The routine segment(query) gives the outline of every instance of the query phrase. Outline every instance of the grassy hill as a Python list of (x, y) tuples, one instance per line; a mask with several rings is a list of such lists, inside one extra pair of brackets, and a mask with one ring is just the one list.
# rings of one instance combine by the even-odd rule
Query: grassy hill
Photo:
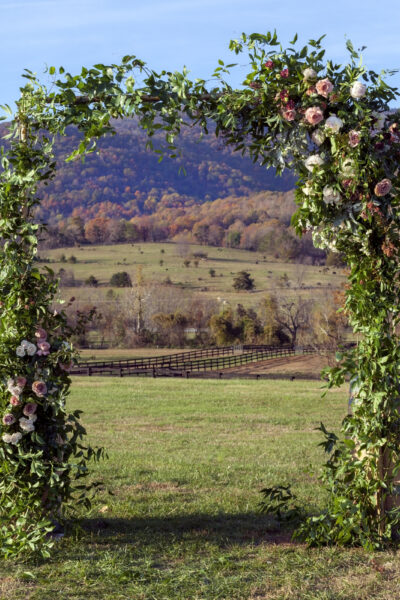
[[(60, 297), (68, 298), (73, 294), (81, 303), (89, 299), (97, 302), (106, 301), (106, 293), (112, 287), (108, 284), (113, 273), (124, 271), (128, 272), (134, 284), (140, 266), (144, 282), (163, 284), (195, 293), (201, 297), (229, 303), (233, 306), (240, 303), (247, 307), (256, 306), (263, 294), (270, 292), (276, 292), (313, 297), (318, 293), (324, 290), (332, 291), (341, 287), (345, 279), (345, 272), (341, 268), (284, 263), (264, 254), (236, 249), (168, 243), (141, 243), (54, 249), (42, 252), (41, 258), (47, 258), (52, 262), (48, 265), (57, 273), (61, 267), (72, 274), (80, 287), (63, 287), (60, 292)], [(234, 275), (243, 270), (250, 272), (255, 282), (255, 289), (251, 291), (235, 291), (232, 286)], [(84, 282), (92, 275), (100, 282), (97, 288), (85, 286)], [(197, 253), (205, 254), (204, 259), (192, 257)], [(75, 257), (76, 263), (68, 262), (71, 256)], [(190, 261), (189, 267), (184, 265), (185, 259)], [(216, 272), (213, 278), (210, 273), (211, 268)], [(60, 261), (63, 254), (67, 262)], [(114, 288), (118, 294), (122, 291)]]

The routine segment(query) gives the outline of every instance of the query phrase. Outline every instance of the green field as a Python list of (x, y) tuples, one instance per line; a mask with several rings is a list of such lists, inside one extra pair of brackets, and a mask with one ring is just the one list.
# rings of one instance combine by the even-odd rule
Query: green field
[(301, 502), (314, 512), (324, 506), (324, 495), (316, 476), (323, 457), (317, 445), (321, 436), (315, 429), (322, 418), (328, 428), (337, 429), (346, 409), (346, 389), (331, 392), (321, 400), (319, 382), (196, 381), (147, 379), (78, 378), (73, 381), (70, 407), (85, 409), (84, 420), (91, 443), (106, 445), (110, 459), (96, 467), (94, 477), (103, 479), (104, 487), (90, 513), (83, 514), (79, 526), (58, 543), (51, 561), (33, 564), (2, 563), (0, 571), (0, 598), (10, 600), (258, 600), (304, 599), (311, 600), (394, 600), (400, 596), (397, 580), (400, 574), (400, 561), (397, 553), (380, 553), (372, 557), (360, 549), (307, 549), (303, 544), (291, 542), (290, 533), (272, 519), (258, 513), (259, 489), (266, 485), (292, 482)]
[[(92, 274), (99, 280), (99, 288), (64, 288), (61, 293), (62, 297), (68, 298), (73, 295), (80, 299), (101, 300), (109, 288), (111, 274), (122, 271), (128, 272), (133, 282), (136, 278), (138, 267), (142, 266), (145, 283), (157, 282), (162, 283), (168, 276), (173, 285), (195, 292), (205, 298), (225, 300), (234, 306), (238, 303), (254, 307), (266, 292), (284, 291), (286, 295), (292, 289), (304, 295), (313, 295), (321, 289), (337, 289), (343, 284), (345, 277), (343, 269), (281, 262), (260, 253), (234, 249), (203, 246), (186, 246), (170, 243), (140, 243), (98, 246), (83, 246), (75, 248), (61, 248), (42, 252), (40, 257), (54, 260), (49, 266), (57, 272), (61, 268), (73, 272), (76, 280), (83, 282)], [(249, 271), (254, 279), (256, 287), (253, 292), (237, 292), (232, 288), (233, 278), (241, 270)], [(197, 268), (193, 263), (192, 252), (202, 252), (207, 254), (207, 259), (200, 259)], [(59, 262), (62, 255), (68, 259), (72, 255), (78, 260), (76, 264)], [(286, 274), (290, 283), (289, 287), (282, 284), (282, 277)], [(215, 277), (210, 277), (209, 269), (215, 269)], [(187, 268), (183, 263), (185, 258), (191, 261)]]

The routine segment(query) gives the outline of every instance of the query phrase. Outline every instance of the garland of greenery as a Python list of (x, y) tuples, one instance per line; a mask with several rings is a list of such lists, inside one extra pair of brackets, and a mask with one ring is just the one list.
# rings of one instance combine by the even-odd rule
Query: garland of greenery
[[(37, 269), (34, 262), (41, 226), (34, 223), (37, 187), (54, 177), (56, 167), (52, 149), (56, 135), (65, 135), (67, 126), (74, 125), (83, 133), (80, 144), (68, 160), (95, 150), (97, 138), (114, 132), (110, 120), (135, 116), (149, 137), (149, 147), (161, 155), (176, 156), (175, 139), (183, 126), (198, 124), (206, 134), (210, 126), (229, 145), (267, 166), (292, 169), (300, 176), (295, 196), (299, 208), (292, 222), (298, 234), (311, 230), (316, 246), (343, 253), (350, 270), (345, 309), (360, 341), (355, 349), (338, 354), (339, 365), (329, 371), (329, 386), (341, 385), (349, 376), (353, 382), (353, 414), (343, 421), (343, 442), (322, 428), (327, 439), (323, 444), (330, 455), (322, 477), (331, 491), (329, 505), (321, 516), (304, 518), (297, 533), (311, 544), (333, 543), (360, 544), (372, 549), (391, 542), (400, 520), (396, 499), (400, 433), (398, 367), (400, 356), (397, 332), (399, 320), (399, 182), (400, 130), (398, 113), (389, 109), (389, 102), (397, 98), (396, 92), (373, 71), (367, 71), (349, 42), (351, 62), (343, 68), (324, 60), (320, 39), (297, 51), (295, 38), (287, 50), (282, 49), (275, 34), (264, 35), (252, 34), (230, 43), (236, 55), (248, 49), (251, 67), (241, 90), (234, 90), (223, 78), (233, 66), (220, 63), (213, 75), (215, 86), (207, 90), (205, 80), (190, 81), (187, 73), (155, 73), (133, 56), (125, 56), (120, 65), (97, 65), (74, 76), (52, 67), (48, 71), (53, 80), (50, 89), (45, 88), (30, 71), (26, 71), (27, 84), (22, 89), (16, 112), (9, 127), (10, 149), (2, 154), (2, 172), (0, 176), (0, 214), (2, 233), (0, 292), (0, 357), (2, 368), (0, 395), (2, 415), (0, 450), (0, 537), (2, 553), (7, 556), (39, 551), (48, 556), (54, 520), (77, 501), (88, 503), (87, 487), (75, 482), (88, 473), (87, 461), (102, 454), (82, 445), (84, 431), (79, 422), (79, 413), (67, 414), (65, 403), (70, 383), (68, 369), (76, 356), (67, 338), (71, 335), (64, 312), (55, 312), (51, 304), (58, 286), (51, 271)], [(151, 136), (159, 129), (165, 131), (165, 147), (154, 149)], [(142, 81), (136, 88), (134, 75)]]

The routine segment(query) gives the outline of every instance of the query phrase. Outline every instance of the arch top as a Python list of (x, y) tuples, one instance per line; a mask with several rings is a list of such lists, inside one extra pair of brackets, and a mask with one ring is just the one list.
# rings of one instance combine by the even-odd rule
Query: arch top
[[(359, 54), (348, 40), (349, 63), (343, 66), (326, 59), (321, 37), (300, 48), (296, 48), (297, 34), (286, 50), (280, 45), (276, 33), (242, 35), (240, 39), (231, 41), (230, 48), (235, 55), (248, 51), (249, 70), (240, 89), (231, 88), (228, 77), (235, 64), (226, 65), (220, 60), (210, 80), (191, 80), (187, 70), (156, 73), (134, 55), (123, 56), (120, 64), (97, 64), (75, 76), (53, 67), (48, 70), (53, 80), (49, 90), (30, 72), (25, 75), (29, 80), (18, 103), (18, 113), (14, 122), (14, 135), (25, 120), (29, 120), (31, 131), (47, 130), (51, 135), (63, 134), (69, 125), (76, 125), (83, 133), (83, 140), (68, 159), (72, 159), (94, 150), (98, 137), (113, 132), (112, 119), (135, 117), (148, 135), (148, 147), (172, 157), (179, 151), (177, 139), (182, 127), (198, 124), (205, 134), (212, 126), (213, 132), (236, 150), (279, 172), (286, 168), (294, 169), (299, 178), (296, 196), (299, 209), (294, 221), (298, 234), (312, 229), (316, 245), (348, 253), (352, 246), (354, 254), (367, 256), (376, 251), (376, 244), (371, 246), (371, 221), (384, 214), (385, 225), (379, 233), (381, 259), (390, 258), (392, 244), (397, 245), (397, 211), (393, 210), (393, 198), (400, 184), (397, 169), (400, 152), (400, 112), (390, 109), (389, 103), (398, 98), (397, 90), (389, 86), (379, 74), (365, 68)], [(151, 136), (161, 128), (165, 134), (165, 146), (154, 149)]]

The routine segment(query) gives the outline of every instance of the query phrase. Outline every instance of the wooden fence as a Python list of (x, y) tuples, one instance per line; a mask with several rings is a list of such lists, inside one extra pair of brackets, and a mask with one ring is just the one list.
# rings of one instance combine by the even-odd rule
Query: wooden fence
[(130, 376), (141, 375), (157, 377), (162, 376), (181, 376), (189, 377), (190, 373), (212, 371), (231, 368), (258, 361), (275, 358), (303, 354), (311, 354), (316, 352), (315, 348), (307, 347), (295, 349), (289, 346), (276, 347), (272, 346), (263, 346), (246, 345), (240, 346), (223, 347), (192, 351), (164, 356), (129, 360), (80, 363), (71, 370), (71, 375)]

